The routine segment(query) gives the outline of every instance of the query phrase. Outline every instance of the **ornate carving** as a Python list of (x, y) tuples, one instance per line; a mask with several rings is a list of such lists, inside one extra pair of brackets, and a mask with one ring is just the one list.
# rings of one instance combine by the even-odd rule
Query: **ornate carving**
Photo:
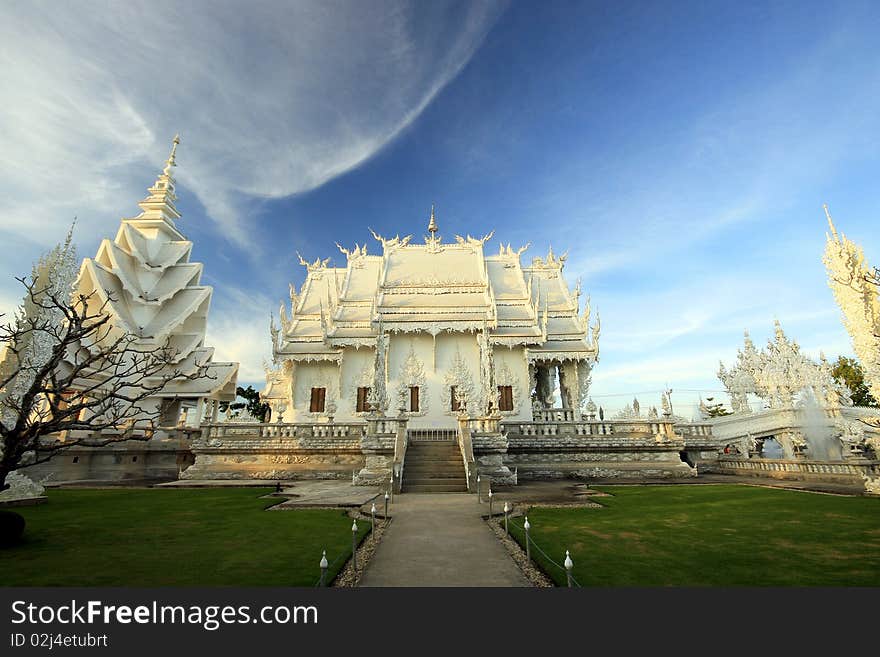
[(376, 341), (376, 347), (374, 365), (375, 376), (373, 380), (375, 384), (371, 389), (369, 397), (369, 401), (371, 408), (381, 415), (386, 412), (388, 402), (386, 390), (386, 369), (385, 367), (388, 343), (388, 339), (380, 323), (379, 331)]
[(837, 233), (830, 214), (826, 205), (825, 210), (831, 233), (826, 235), (826, 247), (823, 259), (828, 275), (829, 283), (836, 301), (842, 312), (845, 326), (852, 340), (853, 349), (864, 370), (865, 382), (875, 399), (880, 399), (880, 281), (876, 270), (869, 265), (860, 246), (850, 240), (842, 233)]
[[(426, 383), (426, 377), (423, 363), (417, 356), (415, 352), (414, 346), (411, 342), (409, 352), (401, 367), (399, 375), (398, 399), (405, 399), (409, 392), (409, 388), (414, 387), (419, 387), (419, 410), (416, 412), (406, 410), (406, 413), (411, 416), (421, 416), (427, 413), (429, 406)], [(407, 403), (404, 407), (408, 407)]]
[(501, 366), (496, 369), (496, 382), (497, 386), (510, 386), (512, 390), (513, 404), (512, 410), (508, 411), (501, 411), (502, 415), (514, 415), (518, 414), (521, 401), (523, 396), (520, 379), (511, 371), (506, 362), (502, 361)]
[[(395, 293), (406, 294), (446, 294), (485, 290), (487, 284), (478, 280), (470, 280), (459, 278), (439, 278), (435, 272), (419, 278), (409, 277), (386, 282), (384, 288), (385, 293), (390, 295)], [(460, 288), (474, 288), (464, 290)]]
[(383, 237), (374, 232), (372, 229), (368, 229), (374, 238), (375, 239), (382, 244), (384, 253), (387, 254), (399, 249), (407, 246), (412, 239), (412, 235), (408, 235), (401, 239), (398, 234), (394, 238), (388, 239)]
[(493, 236), (495, 231), (493, 229), (489, 234), (485, 235), (481, 238), (474, 238), (469, 235), (465, 238), (459, 235), (455, 235), (455, 239), (459, 245), (472, 247), (473, 249), (482, 248), (489, 239)]
[(471, 373), (457, 346), (456, 351), (452, 361), (451, 368), (444, 376), (444, 385), (440, 395), (445, 415), (456, 415), (451, 409), (451, 389), (454, 385), (457, 395), (467, 399), (467, 408), (474, 408), (476, 394), (474, 388)]
[(349, 267), (357, 268), (359, 269), (364, 267), (364, 258), (367, 254), (367, 245), (365, 244), (361, 246), (355, 244), (355, 248), (351, 250), (344, 248), (338, 243), (335, 244), (341, 252), (346, 255)]
[(753, 394), (761, 398), (769, 408), (793, 408), (797, 396), (809, 391), (819, 404), (826, 407), (852, 405), (847, 389), (831, 375), (831, 368), (822, 353), (819, 364), (803, 355), (797, 342), (788, 338), (777, 319), (775, 323), (774, 339), (768, 341), (767, 347), (759, 353), (746, 331), (744, 335), (744, 347), (738, 351), (736, 365), (728, 371), (722, 362), (717, 375), (730, 395), (732, 411), (736, 414), (750, 413), (751, 409), (748, 403), (748, 395)]
[(541, 269), (560, 270), (564, 267), (564, 263), (567, 258), (567, 252), (558, 257), (556, 257), (550, 245), (547, 257), (542, 259), (543, 258), (537, 256), (533, 258), (531, 266), (534, 269)]
[(0, 501), (41, 497), (45, 490), (43, 485), (34, 481), (22, 473), (17, 471), (13, 471), (8, 474), (6, 478), (6, 483), (8, 487), (0, 493)]
[(353, 414), (360, 416), (364, 415), (370, 411), (357, 411), (358, 389), (362, 387), (368, 387), (370, 390), (367, 401), (368, 404), (372, 405), (374, 397), (374, 375), (376, 371), (375, 363), (367, 363), (352, 381), (351, 391), (350, 396), (351, 406)]
[(583, 408), (588, 399), (591, 382), (591, 377), (592, 363), (588, 361), (577, 361), (578, 385), (578, 408)]
[(331, 258), (322, 259), (318, 258), (312, 263), (307, 262), (297, 251), (297, 255), (299, 260), (299, 264), (306, 267), (308, 273), (318, 272), (326, 269)]
[(553, 406), (553, 399), (555, 388), (555, 382), (551, 372), (551, 366), (545, 364), (536, 366), (536, 381), (535, 394), (537, 399), (543, 408), (549, 408)]
[[(313, 418), (326, 417), (334, 412), (336, 407), (335, 400), (338, 395), (338, 390), (332, 385), (336, 377), (323, 367), (318, 366), (303, 371), (297, 378), (295, 400), (303, 400), (303, 409), (299, 414)], [(310, 412), (311, 388), (325, 388), (325, 410), (321, 412)]]

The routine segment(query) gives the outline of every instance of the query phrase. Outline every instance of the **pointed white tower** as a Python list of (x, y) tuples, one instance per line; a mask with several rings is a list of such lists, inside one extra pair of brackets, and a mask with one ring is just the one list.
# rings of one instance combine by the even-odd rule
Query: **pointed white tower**
[(189, 261), (193, 244), (177, 229), (175, 222), (182, 217), (175, 205), (175, 182), (172, 174), (179, 139), (176, 135), (168, 160), (146, 198), (138, 204), (142, 211), (137, 217), (122, 220), (114, 241), (104, 238), (94, 259), (85, 258), (80, 269), (79, 289), (85, 295), (93, 294), (95, 303), (104, 303), (113, 316), (114, 327), (137, 337), (139, 349), (159, 348), (167, 344), (177, 353), (174, 369), (186, 374), (206, 365), (209, 375), (201, 379), (171, 381), (155, 399), (155, 409), (162, 411), (160, 425), (176, 425), (182, 410), (197, 407), (197, 420), (201, 419), (202, 406), (205, 400), (231, 400), (235, 397), (238, 363), (212, 362), (213, 348), (203, 345), (213, 288), (200, 284), (203, 264)]

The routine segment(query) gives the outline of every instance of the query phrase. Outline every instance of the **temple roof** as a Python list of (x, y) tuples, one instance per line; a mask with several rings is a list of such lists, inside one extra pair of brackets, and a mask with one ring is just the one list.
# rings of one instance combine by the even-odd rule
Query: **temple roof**
[(273, 346), (276, 359), (298, 358), (305, 354), (334, 352), (347, 345), (371, 345), (379, 332), (472, 332), (487, 329), (494, 344), (522, 344), (538, 349), (543, 344), (551, 345), (554, 352), (563, 347), (579, 354), (598, 354), (598, 324), (590, 335), (588, 302), (583, 316), (579, 315), (580, 286), (571, 292), (563, 276), (565, 256), (556, 256), (551, 249), (546, 257), (536, 257), (525, 267), (520, 259), (527, 246), (516, 250), (503, 244), (497, 254), (485, 255), (484, 247), (491, 234), (481, 238), (455, 236), (455, 243), (444, 243), (432, 210), (429, 232), (422, 243), (411, 243), (412, 236), (386, 238), (373, 233), (382, 253), (368, 254), (367, 244), (349, 249), (336, 245), (347, 256), (346, 268), (328, 268), (329, 258), (308, 262), (300, 256), (300, 263), (307, 268), (307, 277), (298, 294), (292, 286), (290, 318), (282, 303), (280, 330), (273, 328)]

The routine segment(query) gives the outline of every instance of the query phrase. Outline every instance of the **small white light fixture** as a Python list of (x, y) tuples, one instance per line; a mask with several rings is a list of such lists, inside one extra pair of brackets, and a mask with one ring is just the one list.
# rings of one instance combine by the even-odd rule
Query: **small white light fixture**
[(328, 567), (328, 561), (326, 557), (326, 550), (324, 550), (322, 556), (320, 563), (320, 568), (325, 569)]
[(531, 526), (528, 520), (528, 518), (526, 515), (524, 524), (524, 528), (527, 532), (529, 530)]
[(573, 567), (573, 562), (571, 558), (568, 550), (566, 550), (566, 557), (564, 563), (566, 570), (571, 571)]
[(358, 529), (357, 525), (356, 520), (354, 520), (351, 528), (353, 533), (356, 533)]

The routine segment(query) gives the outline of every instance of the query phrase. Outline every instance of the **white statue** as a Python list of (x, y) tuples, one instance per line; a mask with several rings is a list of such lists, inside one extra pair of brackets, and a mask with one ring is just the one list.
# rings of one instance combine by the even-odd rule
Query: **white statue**
[(45, 489), (43, 485), (34, 481), (25, 475), (18, 471), (13, 471), (7, 475), (6, 479), (7, 489), (0, 492), (0, 501), (26, 499), (40, 497), (44, 495)]

